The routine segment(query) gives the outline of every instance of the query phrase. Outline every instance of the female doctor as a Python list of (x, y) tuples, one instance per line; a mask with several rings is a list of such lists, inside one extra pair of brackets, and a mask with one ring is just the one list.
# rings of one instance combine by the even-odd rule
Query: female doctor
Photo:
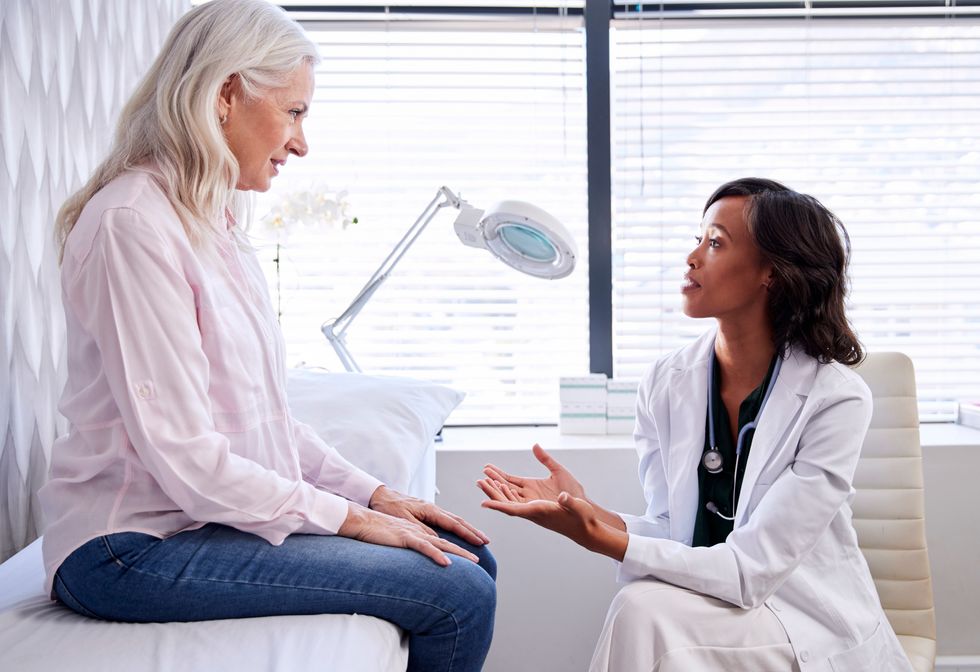
[(870, 392), (850, 366), (864, 356), (844, 314), (848, 238), (840, 221), (815, 199), (767, 179), (746, 178), (723, 185), (708, 199), (682, 288), (684, 313), (695, 318), (715, 317), (717, 328), (655, 363), (640, 383), (635, 436), (647, 509), (643, 516), (614, 513), (588, 499), (581, 484), (539, 445), (533, 454), (550, 471), (547, 478), (518, 477), (489, 464), (479, 485), (488, 498), (483, 506), (528, 519), (620, 563), (620, 579), (629, 582), (612, 601), (590, 668), (594, 671), (788, 670), (854, 672), (912, 670), (882, 609), (851, 523), (851, 483), (872, 412)]

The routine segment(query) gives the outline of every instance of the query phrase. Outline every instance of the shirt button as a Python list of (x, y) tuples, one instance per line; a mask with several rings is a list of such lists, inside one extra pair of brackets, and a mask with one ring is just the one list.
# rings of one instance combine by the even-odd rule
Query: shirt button
[(137, 386), (137, 392), (138, 396), (144, 399), (149, 398), (150, 394), (150, 387), (146, 383), (142, 383)]
[(802, 650), (800, 653), (800, 659), (803, 663), (807, 662), (809, 658), (809, 654), (808, 650)]

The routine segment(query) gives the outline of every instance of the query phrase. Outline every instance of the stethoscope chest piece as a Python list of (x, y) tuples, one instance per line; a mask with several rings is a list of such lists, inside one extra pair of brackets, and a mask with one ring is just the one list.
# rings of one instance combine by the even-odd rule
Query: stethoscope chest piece
[[(771, 377), (754, 420), (744, 425), (739, 432), (736, 438), (735, 449), (735, 467), (733, 471), (732, 504), (733, 516), (727, 516), (720, 512), (714, 502), (709, 502), (706, 508), (726, 520), (733, 521), (734, 517), (736, 488), (737, 484), (739, 459), (742, 451), (745, 436), (749, 430), (755, 430), (774, 387), (780, 372), (783, 360), (781, 356), (777, 356)], [(723, 457), (716, 445), (713, 406), (713, 380), (715, 360), (714, 344), (712, 345), (708, 367), (707, 392), (708, 432), (708, 440), (711, 448), (702, 454), (702, 465), (709, 474), (717, 474), (722, 471), (724, 462)]]
[(723, 466), (723, 458), (721, 453), (715, 447), (703, 454), (702, 463), (705, 469), (709, 473), (714, 474), (721, 473)]

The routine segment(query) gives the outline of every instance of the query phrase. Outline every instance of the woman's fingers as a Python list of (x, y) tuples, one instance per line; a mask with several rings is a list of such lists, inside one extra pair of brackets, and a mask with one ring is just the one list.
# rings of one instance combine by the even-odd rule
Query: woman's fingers
[(522, 477), (510, 474), (492, 464), (486, 464), (483, 471), (486, 475), (492, 479), (502, 482), (508, 482), (518, 487), (522, 487), (526, 484), (526, 479)]
[(416, 526), (425, 534), (429, 536), (437, 537), (439, 535), (433, 529), (420, 520), (416, 519)]
[(508, 515), (532, 519), (536, 516), (554, 512), (555, 503), (541, 500), (537, 500), (530, 502), (520, 502), (493, 500), (484, 500), (481, 504), (482, 507), (502, 512)]
[(346, 520), (339, 533), (345, 536), (380, 545), (405, 548), (419, 552), (443, 567), (452, 563), (445, 553), (452, 553), (474, 562), (479, 562), (479, 557), (455, 544), (434, 534), (427, 526), (414, 519), (401, 518), (368, 509), (352, 503)]
[(523, 501), (523, 498), (519, 496), (515, 489), (510, 485), (506, 483), (501, 484), (501, 488), (505, 495), (510, 501), (519, 502)]
[(438, 536), (436, 532), (430, 525), (440, 527), (456, 534), (474, 545), (481, 545), (489, 542), (489, 538), (482, 532), (461, 518), (444, 510), (432, 503), (414, 498), (401, 496), (392, 507), (385, 504), (386, 513), (414, 524), (422, 531), (429, 536)]
[(488, 479), (477, 479), (476, 484), (484, 493), (488, 498), (494, 499), (499, 496), (495, 488)]
[(405, 547), (418, 552), (428, 557), (441, 566), (448, 566), (452, 561), (433, 543), (426, 537), (418, 535), (409, 535), (405, 542)]
[(475, 563), (479, 563), (479, 558), (474, 554), (448, 540), (438, 537), (440, 538), (430, 541), (443, 551), (462, 557)]
[(498, 481), (491, 479), (484, 479), (477, 483), (491, 499), (499, 501), (507, 501), (521, 503), (527, 499), (520, 495), (516, 489), (508, 483)]
[(495, 500), (494, 499), (481, 501), (481, 507), (498, 511), (511, 516), (522, 516), (523, 511), (520, 504), (516, 504), (506, 500)]
[[(455, 514), (444, 512), (447, 515), (468, 531), (484, 544), (490, 543), (490, 538), (481, 530), (477, 528), (461, 517)], [(466, 534), (460, 534), (458, 535), (468, 539)], [(470, 542), (474, 544), (479, 542)]]
[(528, 479), (513, 476), (501, 473), (492, 468), (488, 468), (484, 471), (492, 480), (497, 482), (502, 492), (515, 501), (524, 501), (529, 498), (524, 494)]
[(434, 505), (430, 505), (426, 512), (426, 519), (430, 522), (440, 527), (445, 530), (453, 533), (470, 543), (477, 545), (481, 545), (489, 542), (489, 538), (479, 530), (460, 517), (445, 511)]
[(563, 491), (559, 496), (557, 500), (560, 506), (567, 511), (581, 517), (585, 517), (589, 511), (589, 504), (583, 500), (575, 497)]
[(498, 483), (490, 479), (481, 479), (476, 482), (479, 488), (485, 493), (490, 500), (499, 501), (509, 501), (500, 489)]
[(538, 444), (534, 444), (532, 451), (537, 460), (551, 472), (559, 471), (564, 469), (562, 465), (556, 460), (543, 448)]
[(407, 534), (403, 538), (405, 547), (423, 554), (442, 566), (447, 566), (452, 563), (445, 553), (452, 553), (475, 563), (479, 563), (479, 558), (474, 554), (451, 542), (438, 536), (432, 537), (417, 530), (406, 530)]

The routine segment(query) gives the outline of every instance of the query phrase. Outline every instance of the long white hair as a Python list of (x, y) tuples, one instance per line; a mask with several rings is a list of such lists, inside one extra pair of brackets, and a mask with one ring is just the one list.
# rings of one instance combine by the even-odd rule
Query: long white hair
[(240, 169), (222, 133), (218, 112), (219, 91), (230, 76), (236, 75), (244, 96), (252, 98), (283, 85), (289, 74), (304, 63), (319, 63), (317, 48), (283, 10), (263, 0), (214, 0), (190, 10), (175, 24), (157, 58), (120, 114), (112, 148), (86, 184), (63, 204), (56, 218), (56, 236), (62, 256), (65, 242), (87, 202), (110, 181), (123, 172), (153, 161), (161, 174), (165, 189), (191, 242), (197, 246), (210, 240), (227, 207), (239, 213), (244, 200), (235, 191)]

